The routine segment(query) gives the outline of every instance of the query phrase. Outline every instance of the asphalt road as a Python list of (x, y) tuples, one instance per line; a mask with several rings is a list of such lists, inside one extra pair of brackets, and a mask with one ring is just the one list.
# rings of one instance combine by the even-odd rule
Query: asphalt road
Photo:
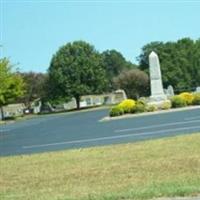
[(108, 114), (108, 110), (102, 110), (67, 114), (63, 114), (43, 116), (36, 118), (7, 125), (0, 125), (0, 155), (3, 156), (11, 155), (28, 154), (42, 152), (62, 150), (67, 149), (88, 147), (112, 144), (134, 142), (143, 140), (159, 138), (183, 134), (187, 134), (195, 132), (200, 132), (200, 108), (191, 110), (171, 112), (125, 119), (108, 121), (104, 122), (99, 122), (99, 120)]

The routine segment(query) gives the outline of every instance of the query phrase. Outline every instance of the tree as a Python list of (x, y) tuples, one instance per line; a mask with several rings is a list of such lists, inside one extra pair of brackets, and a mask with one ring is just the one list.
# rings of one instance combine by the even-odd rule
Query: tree
[(9, 60), (6, 58), (2, 58), (4, 59), (0, 59), (0, 100), (0, 107), (2, 119), (4, 119), (4, 117), (3, 106), (13, 102), (19, 97), (23, 95), (24, 91), (24, 83), (22, 78), (18, 72), (12, 72), (12, 67)]
[(72, 43), (68, 43), (60, 48), (52, 58), (48, 72), (49, 76), (48, 87), (49, 85), (49, 97), (54, 98), (52, 99), (74, 97), (76, 100), (78, 110), (80, 107), (80, 97), (83, 95), (100, 93), (104, 90), (106, 82), (105, 71), (102, 67), (102, 60), (100, 54), (95, 50), (93, 46), (83, 41), (76, 41)]
[(121, 53), (115, 50), (106, 50), (101, 54), (103, 61), (103, 66), (106, 72), (106, 75), (108, 80), (108, 84), (107, 89), (108, 91), (112, 91), (113, 89), (113, 81), (112, 81), (114, 77), (118, 76), (122, 71), (127, 70), (133, 68), (134, 68), (138, 67), (130, 62), (126, 61), (126, 60)]
[(144, 72), (138, 69), (131, 69), (133, 70), (124, 71), (117, 77), (113, 79), (114, 84), (117, 89), (124, 89), (129, 99), (130, 98), (137, 99), (142, 96), (146, 96), (148, 94), (149, 90), (149, 80), (148, 75)]
[(25, 104), (29, 106), (32, 101), (39, 98), (44, 98), (45, 96), (45, 85), (47, 78), (47, 74), (42, 73), (30, 72), (23, 72), (25, 73), (21, 73), (21, 75), (24, 80), (25, 84), (25, 88), (26, 92), (25, 91), (23, 98), (22, 96), (22, 100), (26, 103)]
[(162, 75), (163, 83), (164, 87), (168, 87), (169, 85), (173, 86), (176, 92), (185, 91), (183, 90), (191, 91), (195, 89), (195, 87), (199, 86), (200, 84), (200, 39), (195, 41), (194, 41), (189, 38), (184, 38), (175, 42), (165, 42), (167, 43), (159, 42), (153, 42), (146, 45), (142, 48), (142, 52), (138, 58), (139, 62), (139, 68), (147, 72), (148, 72), (149, 68), (148, 60), (148, 56), (151, 51), (155, 51), (158, 55), (160, 60), (161, 66)]

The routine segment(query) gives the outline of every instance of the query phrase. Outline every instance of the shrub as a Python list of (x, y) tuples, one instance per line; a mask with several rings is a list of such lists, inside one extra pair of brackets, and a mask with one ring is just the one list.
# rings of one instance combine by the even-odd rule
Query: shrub
[(131, 99), (127, 99), (123, 101), (122, 101), (118, 106), (123, 109), (124, 113), (131, 113), (134, 108), (135, 108), (136, 104), (137, 103), (133, 100)]
[(179, 95), (172, 97), (171, 100), (172, 106), (173, 108), (184, 107), (187, 105), (186, 100)]
[(138, 100), (136, 103), (136, 104), (133, 110), (131, 111), (137, 113), (145, 112), (146, 110), (146, 102), (143, 100)]
[(200, 105), (200, 93), (197, 93), (192, 96), (194, 97), (192, 103), (194, 105)]
[(147, 112), (153, 112), (157, 110), (157, 106), (155, 105), (148, 105), (146, 108)]
[(192, 105), (192, 104), (194, 97), (192, 93), (184, 92), (178, 95), (183, 99), (184, 100), (185, 100), (187, 105)]
[(118, 105), (113, 107), (112, 107), (109, 114), (111, 117), (119, 116), (124, 114), (124, 110)]
[(172, 106), (171, 102), (164, 102), (161, 106), (162, 111), (163, 110), (167, 110), (171, 108)]

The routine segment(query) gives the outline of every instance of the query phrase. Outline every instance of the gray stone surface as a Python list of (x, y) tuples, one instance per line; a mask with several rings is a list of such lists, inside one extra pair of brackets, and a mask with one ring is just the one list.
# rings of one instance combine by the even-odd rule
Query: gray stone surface
[(200, 90), (200, 86), (196, 88), (196, 92), (198, 92), (199, 94)]
[(174, 90), (172, 85), (169, 85), (167, 89), (167, 96), (172, 97), (170, 96), (174, 96)]
[(124, 100), (128, 98), (127, 97), (125, 91), (121, 89), (118, 89), (120, 90), (116, 90), (114, 93), (115, 97), (115, 103), (119, 103)]
[(149, 56), (150, 73), (151, 91), (151, 98), (150, 96), (151, 101), (160, 102), (160, 101), (164, 101), (168, 98), (167, 97), (164, 93), (162, 81), (162, 78), (161, 73), (159, 60), (158, 55), (154, 52), (152, 51)]

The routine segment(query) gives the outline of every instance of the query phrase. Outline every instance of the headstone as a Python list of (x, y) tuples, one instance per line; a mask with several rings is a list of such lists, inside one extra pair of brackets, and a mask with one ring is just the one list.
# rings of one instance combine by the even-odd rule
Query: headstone
[(75, 98), (72, 98), (71, 101), (70, 101), (66, 103), (65, 104), (65, 109), (68, 110), (75, 109), (77, 107)]
[(120, 90), (116, 90), (114, 93), (115, 97), (115, 103), (119, 103), (124, 100), (128, 98), (127, 97), (125, 91), (121, 89), (118, 89)]
[(156, 53), (152, 51), (149, 56), (150, 73), (151, 91), (151, 95), (150, 100), (153, 102), (161, 102), (167, 100), (167, 96), (164, 93), (162, 81), (160, 66), (159, 59)]
[(167, 96), (170, 96), (168, 97), (174, 96), (174, 91), (173, 86), (169, 85), (167, 89)]
[(200, 93), (200, 86), (196, 88), (196, 92), (199, 93)]

